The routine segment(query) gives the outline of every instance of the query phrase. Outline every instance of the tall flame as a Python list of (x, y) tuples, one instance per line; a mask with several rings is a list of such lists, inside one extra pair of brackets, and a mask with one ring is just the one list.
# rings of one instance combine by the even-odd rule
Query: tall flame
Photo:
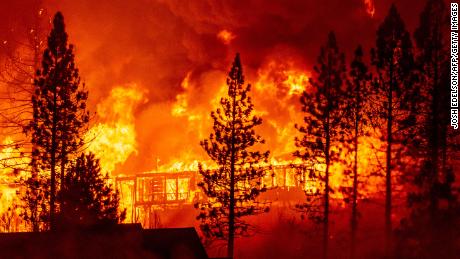
[(135, 129), (134, 112), (137, 105), (146, 101), (144, 92), (134, 85), (126, 86), (118, 86), (112, 89), (109, 97), (97, 105), (97, 115), (103, 122), (99, 123), (90, 129), (86, 135), (85, 139), (89, 142), (88, 151), (94, 152), (100, 160), (102, 169), (106, 172), (113, 172), (117, 164), (122, 164), (133, 153), (137, 153), (136, 133)]

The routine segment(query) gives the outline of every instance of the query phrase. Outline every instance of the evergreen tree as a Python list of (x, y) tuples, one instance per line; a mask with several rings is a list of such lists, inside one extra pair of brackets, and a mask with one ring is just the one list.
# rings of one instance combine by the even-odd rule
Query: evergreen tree
[(209, 138), (200, 143), (209, 156), (217, 165), (218, 169), (206, 169), (199, 165), (199, 171), (203, 178), (199, 185), (207, 197), (207, 201), (196, 205), (200, 209), (200, 213), (196, 218), (201, 221), (201, 229), (207, 238), (228, 239), (228, 256), (233, 258), (234, 246), (234, 237), (249, 234), (250, 226), (241, 219), (242, 217), (268, 211), (268, 206), (256, 202), (256, 198), (267, 189), (263, 184), (263, 178), (267, 170), (259, 166), (261, 162), (267, 162), (269, 152), (261, 152), (254, 149), (256, 144), (263, 144), (264, 140), (256, 134), (254, 128), (262, 123), (262, 119), (253, 114), (254, 107), (249, 96), (250, 85), (244, 86), (244, 80), (242, 67), (239, 54), (237, 54), (227, 78), (228, 96), (221, 99), (220, 103), (221, 107), (210, 114), (214, 122), (213, 131)]
[[(304, 91), (301, 97), (302, 112), (305, 112), (304, 124), (295, 126), (303, 135), (301, 139), (296, 138), (296, 145), (299, 149), (294, 154), (294, 155), (311, 164), (315, 165), (313, 176), (321, 181), (325, 190), (314, 194), (323, 196), (322, 215), (313, 217), (323, 223), (323, 257), (327, 257), (329, 233), (329, 207), (330, 195), (333, 191), (329, 183), (331, 173), (330, 168), (332, 163), (340, 161), (340, 152), (345, 140), (345, 130), (343, 106), (344, 88), (346, 67), (344, 54), (340, 52), (336, 41), (335, 34), (331, 32), (326, 43), (321, 49), (318, 59), (318, 64), (313, 68), (317, 75), (315, 80), (310, 80), (312, 90)], [(312, 205), (310, 200), (308, 203), (298, 206), (301, 209), (311, 210)]]
[(455, 241), (460, 238), (459, 227), (459, 206), (454, 187), (455, 176), (451, 163), (448, 159), (448, 152), (454, 155), (455, 137), (454, 131), (449, 130), (450, 126), (450, 86), (449, 82), (450, 70), (450, 57), (449, 48), (450, 22), (448, 9), (443, 0), (428, 0), (420, 16), (420, 23), (414, 34), (418, 54), (416, 59), (417, 69), (421, 78), (420, 85), (422, 99), (418, 107), (420, 122), (417, 129), (419, 144), (417, 148), (420, 162), (420, 166), (413, 179), (416, 188), (409, 193), (408, 204), (411, 210), (409, 215), (401, 220), (401, 227), (397, 230), (398, 238), (397, 256), (408, 258), (431, 258), (435, 257), (452, 258), (458, 254), (458, 246)]
[(417, 58), (417, 67), (422, 78), (420, 85), (422, 90), (423, 101), (422, 101), (419, 109), (422, 119), (419, 130), (421, 141), (421, 155), (424, 160), (419, 174), (415, 179), (415, 183), (421, 188), (420, 192), (411, 196), (410, 202), (421, 201), (427, 201), (430, 215), (434, 217), (438, 207), (438, 200), (441, 198), (450, 199), (451, 194), (448, 185), (449, 171), (447, 167), (447, 162), (446, 151), (448, 147), (448, 129), (450, 122), (450, 89), (448, 81), (449, 73), (449, 27), (450, 19), (443, 0), (429, 0), (426, 5), (420, 17), (420, 24), (414, 34), (415, 41), (419, 51)]
[(100, 167), (99, 160), (95, 158), (94, 154), (81, 154), (69, 168), (64, 178), (62, 188), (59, 193), (59, 199), (61, 202), (61, 207), (58, 219), (60, 228), (73, 227), (91, 226), (103, 224), (115, 224), (123, 220), (126, 212), (118, 213), (119, 201), (119, 196), (108, 182), (108, 175), (102, 175)]
[(402, 165), (401, 158), (409, 155), (408, 146), (414, 135), (416, 100), (418, 95), (416, 84), (413, 77), (414, 61), (412, 51), (412, 44), (410, 38), (409, 32), (406, 31), (405, 26), (395, 6), (392, 5), (387, 16), (379, 27), (377, 33), (376, 48), (371, 51), (372, 57), (372, 62), (375, 67), (377, 76), (375, 80), (373, 91), (374, 99), (371, 104), (373, 124), (378, 132), (380, 132), (382, 140), (386, 145), (385, 155), (386, 159), (384, 171), (385, 171), (385, 220), (386, 252), (390, 251), (391, 244), (392, 222), (391, 218), (392, 212), (392, 204), (393, 174), (396, 168)]
[[(67, 42), (63, 15), (59, 12), (54, 16), (53, 27), (48, 38), (47, 47), (44, 52), (42, 62), (42, 68), (38, 71), (34, 82), (35, 90), (32, 97), (33, 109), (33, 119), (25, 130), (32, 135), (33, 156), (36, 157), (36, 165), (39, 170), (50, 172), (49, 196), (45, 197), (49, 202), (49, 218), (51, 230), (55, 228), (56, 197), (57, 189), (56, 178), (57, 170), (60, 169), (60, 177), (61, 183), (70, 158), (83, 145), (82, 133), (89, 120), (89, 115), (86, 109), (87, 92), (83, 88), (80, 82), (79, 72), (75, 65), (72, 45)], [(46, 185), (39, 188), (46, 189)]]
[(358, 221), (358, 208), (359, 188), (362, 176), (357, 173), (363, 169), (358, 167), (358, 160), (364, 158), (358, 158), (359, 148), (359, 139), (367, 134), (366, 129), (363, 127), (368, 124), (368, 119), (367, 98), (370, 93), (370, 86), (372, 75), (369, 73), (368, 68), (363, 59), (364, 54), (361, 46), (358, 46), (354, 53), (354, 60), (351, 62), (345, 97), (345, 110), (347, 114), (346, 119), (348, 140), (350, 144), (349, 150), (353, 155), (352, 170), (347, 170), (346, 175), (352, 179), (352, 187), (341, 191), (350, 197), (345, 200), (351, 202), (352, 207), (351, 224), (351, 258), (355, 258), (356, 236)]
[(41, 230), (45, 230), (49, 228), (49, 202), (46, 197), (49, 197), (49, 190), (50, 180), (48, 176), (37, 170), (38, 171), (32, 171), (32, 174), (23, 181), (25, 188), (24, 192), (20, 194), (22, 202), (22, 208), (21, 215), (24, 220), (31, 228), (32, 232), (37, 232)]

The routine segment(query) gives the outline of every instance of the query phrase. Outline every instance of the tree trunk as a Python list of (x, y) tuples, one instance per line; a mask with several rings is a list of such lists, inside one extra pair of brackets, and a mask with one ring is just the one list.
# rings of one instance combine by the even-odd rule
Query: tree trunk
[(235, 221), (235, 158), (236, 154), (235, 153), (235, 126), (236, 106), (235, 108), (236, 102), (236, 96), (233, 96), (232, 119), (232, 131), (231, 154), (230, 177), (230, 193), (229, 216), (229, 233), (227, 250), (227, 256), (232, 259), (234, 255), (234, 243)]
[[(31, 191), (34, 199), (33, 204), (30, 209), (31, 210), (32, 230), (34, 232), (39, 232), (39, 226), (40, 222), (39, 215), (39, 207), (40, 205), (38, 200), (39, 190), (33, 187)], [(31, 171), (31, 176), (34, 183), (38, 183), (37, 188), (41, 188), (38, 175), (39, 170), (38, 167), (37, 162), (39, 158), (36, 156), (37, 144), (32, 133), (32, 140), (31, 167), (32, 173)], [(33, 38), (32, 44), (33, 44), (33, 68), (32, 80), (35, 80), (36, 71), (39, 69), (40, 63), (41, 58), (40, 57), (39, 41), (38, 36)], [(36, 16), (35, 24), (37, 36), (39, 31), (39, 20)], [(35, 90), (32, 87), (31, 95), (33, 99)], [(35, 105), (33, 105), (32, 109), (35, 109)]]
[[(354, 151), (355, 155), (354, 158), (353, 179), (352, 202), (352, 208), (351, 231), (351, 258), (355, 257), (356, 236), (357, 226), (357, 199), (358, 193), (357, 195), (358, 187), (358, 145), (359, 123), (359, 118), (357, 115), (355, 118), (355, 126)], [(358, 115), (358, 111), (356, 111), (357, 113)]]
[(50, 197), (50, 228), (53, 232), (55, 229), (55, 207), (56, 179), (56, 160), (57, 142), (57, 138), (56, 134), (57, 128), (57, 87), (55, 86), (53, 97), (53, 116), (52, 127), (51, 146), (51, 150), (50, 154), (51, 158), (51, 162), (50, 166), (51, 168)]
[[(323, 239), (323, 256), (324, 258), (328, 258), (328, 250), (329, 228), (329, 162), (329, 151), (327, 151), (326, 156), (326, 164), (325, 181), (324, 208), (324, 218)], [(326, 150), (329, 150), (329, 136), (327, 136), (326, 139)]]
[[(61, 140), (60, 161), (60, 190), (63, 190), (64, 184), (65, 169), (67, 156), (66, 151), (66, 142), (63, 140), (66, 138), (62, 137), (61, 136)], [(66, 111), (64, 107), (63, 114), (63, 118), (66, 118)], [(63, 201), (58, 201), (58, 203), (61, 202)]]
[[(64, 184), (64, 179), (66, 162), (65, 153), (65, 143), (61, 140), (61, 149), (60, 169), (60, 186), (59, 190), (63, 190)], [(61, 205), (62, 206), (63, 203), (61, 198), (58, 194), (58, 199), (57, 203)], [(62, 214), (64, 208), (61, 207), (60, 209), (60, 213)]]
[(235, 221), (235, 212), (234, 214), (235, 206), (235, 202), (234, 191), (235, 193), (234, 186), (234, 174), (235, 170), (234, 165), (234, 161), (233, 161), (231, 166), (230, 175), (231, 179), (230, 180), (230, 194), (229, 215), (229, 228), (228, 247), (227, 255), (229, 258), (233, 258), (234, 246), (234, 241)]
[(330, 95), (331, 79), (330, 71), (331, 65), (331, 59), (332, 58), (328, 57), (328, 78), (326, 86), (326, 94), (327, 104), (326, 113), (325, 134), (326, 139), (325, 152), (325, 160), (326, 165), (325, 176), (325, 181), (324, 204), (324, 213), (323, 218), (324, 222), (323, 233), (323, 258), (328, 258), (328, 250), (329, 228), (329, 176), (330, 154), (330, 115), (331, 99)]
[(435, 30), (434, 34), (435, 40), (434, 52), (433, 77), (432, 93), (431, 112), (431, 120), (430, 125), (431, 129), (430, 134), (431, 171), (429, 191), (430, 197), (430, 202), (429, 209), (432, 222), (434, 222), (435, 215), (438, 207), (438, 202), (436, 190), (438, 181), (439, 159), (439, 131), (438, 129), (440, 120), (439, 119), (439, 113), (442, 112), (439, 108), (439, 96), (438, 73), (439, 66), (438, 49), (437, 43), (441, 40), (438, 37), (438, 22), (436, 22)]
[[(438, 138), (438, 132), (439, 122), (437, 104), (438, 106), (438, 97), (437, 93), (434, 93), (432, 103), (432, 110), (431, 134), (430, 135), (431, 143), (430, 147), (431, 159), (431, 167), (429, 189), (430, 187), (430, 212), (431, 216), (433, 218), (438, 206), (437, 201), (436, 187), (438, 180), (438, 163), (439, 165), (438, 158), (439, 147)], [(436, 88), (434, 91), (437, 92)]]
[(387, 122), (387, 138), (386, 161), (386, 190), (385, 213), (385, 227), (386, 247), (386, 251), (387, 255), (389, 255), (391, 248), (392, 222), (391, 218), (392, 210), (392, 169), (391, 165), (392, 145), (392, 127), (393, 119), (392, 108), (393, 102), (392, 98), (393, 84), (394, 83), (393, 76), (393, 66), (394, 65), (390, 64), (390, 78), (388, 94), (388, 99)]
[(30, 177), (31, 182), (28, 187), (29, 188), (31, 193), (31, 198), (29, 199), (28, 197), (27, 206), (28, 206), (30, 210), (31, 216), (30, 220), (32, 225), (32, 232), (39, 232), (39, 198), (38, 200), (39, 190), (37, 189), (41, 188), (41, 187), (38, 176), (38, 172), (37, 159), (34, 154), (35, 152), (36, 146), (34, 143), (32, 148), (31, 163), (31, 179)]

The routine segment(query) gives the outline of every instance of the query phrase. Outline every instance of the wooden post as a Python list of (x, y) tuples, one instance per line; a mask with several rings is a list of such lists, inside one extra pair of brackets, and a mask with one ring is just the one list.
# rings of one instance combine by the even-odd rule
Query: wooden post
[(135, 175), (134, 179), (133, 192), (132, 198), (133, 196), (132, 207), (132, 223), (135, 223), (136, 221), (136, 213), (137, 195), (137, 178)]
[(176, 186), (175, 185), (176, 189), (175, 187), (176, 193), (176, 199), (174, 200), (178, 201), (179, 199), (179, 189), (178, 182), (178, 178), (177, 174), (175, 178)]

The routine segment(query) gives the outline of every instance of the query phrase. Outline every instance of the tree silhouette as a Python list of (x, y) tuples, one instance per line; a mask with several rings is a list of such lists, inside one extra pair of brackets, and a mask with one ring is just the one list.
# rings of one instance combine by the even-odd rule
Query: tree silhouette
[(32, 171), (32, 174), (23, 181), (25, 188), (24, 192), (19, 195), (21, 195), (22, 207), (21, 215), (25, 222), (30, 225), (32, 231), (37, 232), (41, 230), (45, 230), (49, 228), (49, 200), (46, 199), (49, 197), (49, 188), (50, 180), (48, 176), (40, 171)]
[[(14, 34), (10, 36), (15, 40), (5, 40), (6, 44), (1, 45), (4, 51), (5, 57), (0, 68), (0, 82), (6, 86), (6, 91), (1, 94), (0, 98), (2, 101), (2, 112), (0, 120), (0, 126), (4, 135), (9, 135), (15, 139), (11, 144), (24, 150), (31, 150), (28, 152), (22, 151), (13, 156), (9, 156), (3, 159), (14, 163), (14, 167), (26, 171), (30, 174), (27, 179), (21, 179), (20, 183), (32, 187), (22, 196), (25, 206), (20, 206), (23, 211), (21, 213), (26, 221), (31, 227), (33, 231), (38, 231), (40, 223), (43, 220), (38, 216), (42, 214), (39, 196), (43, 195), (40, 189), (34, 188), (35, 183), (41, 181), (36, 163), (37, 158), (33, 155), (30, 136), (25, 136), (23, 130), (32, 118), (33, 105), (30, 101), (34, 91), (34, 87), (33, 82), (36, 75), (36, 70), (39, 69), (41, 58), (45, 44), (43, 43), (47, 27), (46, 11), (40, 5), (38, 1), (32, 3), (33, 16), (34, 20), (30, 23), (21, 22), (23, 26), (22, 30), (11, 30)], [(25, 167), (26, 162), (30, 168)]]
[(447, 158), (448, 151), (453, 155), (455, 140), (455, 135), (450, 129), (450, 85), (449, 81), (450, 71), (450, 56), (449, 49), (450, 21), (448, 9), (443, 0), (428, 0), (420, 16), (419, 26), (415, 31), (414, 36), (418, 54), (416, 60), (417, 69), (421, 78), (419, 85), (421, 89), (421, 98), (418, 107), (420, 122), (417, 129), (419, 144), (416, 148), (419, 152), (420, 165), (417, 169), (412, 180), (416, 187), (408, 194), (408, 204), (411, 210), (409, 215), (401, 220), (401, 225), (397, 232), (399, 240), (397, 250), (400, 257), (409, 257), (426, 258), (439, 257), (450, 258), (459, 253), (454, 240), (458, 240), (459, 216), (458, 212), (459, 206), (454, 187), (455, 176), (451, 162)]
[[(44, 171), (50, 171), (49, 196), (49, 217), (51, 230), (55, 228), (56, 196), (57, 191), (56, 180), (56, 170), (60, 168), (60, 175), (61, 183), (71, 155), (76, 153), (83, 143), (81, 134), (89, 120), (89, 115), (86, 109), (87, 92), (83, 90), (80, 81), (79, 72), (74, 63), (73, 45), (67, 43), (67, 35), (65, 28), (63, 15), (58, 11), (53, 20), (53, 27), (48, 38), (48, 45), (44, 52), (42, 62), (42, 68), (37, 71), (37, 76), (34, 82), (35, 90), (32, 98), (33, 108), (33, 119), (24, 131), (32, 134), (33, 156), (37, 158), (37, 167)], [(48, 186), (41, 186), (42, 189)]]
[(0, 225), (2, 229), (2, 232), (16, 232), (18, 231), (17, 227), (18, 223), (17, 221), (19, 217), (18, 216), (17, 211), (18, 213), (18, 206), (15, 202), (13, 204), (0, 214)]
[(419, 109), (422, 122), (418, 130), (421, 141), (421, 155), (424, 160), (419, 174), (415, 178), (415, 183), (421, 188), (419, 193), (414, 193), (410, 198), (410, 203), (418, 201), (428, 203), (429, 214), (434, 217), (438, 208), (438, 200), (443, 198), (448, 199), (452, 194), (445, 188), (450, 188), (448, 185), (449, 171), (446, 165), (446, 151), (448, 147), (448, 129), (450, 121), (450, 109), (449, 105), (450, 101), (450, 89), (448, 81), (449, 73), (449, 55), (448, 48), (449, 22), (450, 22), (447, 10), (443, 1), (439, 0), (429, 0), (426, 5), (420, 17), (420, 24), (414, 34), (415, 41), (419, 51), (417, 58), (417, 67), (422, 78), (420, 86), (422, 90), (423, 101), (422, 101)]
[(409, 34), (406, 30), (403, 22), (395, 6), (392, 5), (387, 16), (379, 27), (377, 33), (376, 48), (371, 51), (372, 59), (372, 63), (375, 67), (377, 76), (374, 85), (374, 99), (371, 104), (374, 109), (372, 112), (373, 125), (382, 134), (382, 141), (386, 144), (385, 183), (385, 218), (386, 252), (390, 251), (391, 243), (392, 221), (391, 222), (392, 208), (392, 187), (393, 172), (398, 165), (401, 165), (401, 157), (407, 156), (409, 142), (413, 137), (415, 122), (415, 113), (417, 94), (415, 85), (413, 78), (414, 61), (412, 51), (412, 45)]
[(361, 46), (358, 46), (354, 53), (354, 58), (350, 65), (349, 78), (347, 81), (347, 86), (345, 96), (345, 110), (347, 114), (346, 119), (347, 127), (344, 128), (348, 130), (350, 146), (349, 150), (353, 155), (352, 170), (346, 172), (347, 176), (351, 178), (352, 182), (352, 187), (341, 191), (348, 196), (347, 201), (351, 202), (352, 209), (351, 222), (351, 258), (355, 258), (356, 236), (358, 221), (358, 210), (357, 206), (359, 196), (359, 187), (362, 176), (358, 176), (359, 167), (358, 169), (359, 138), (367, 134), (365, 127), (368, 123), (368, 103), (367, 98), (370, 93), (370, 86), (372, 75), (369, 73), (368, 68), (363, 59), (364, 54)]
[(237, 54), (227, 78), (228, 96), (221, 98), (220, 105), (222, 106), (210, 114), (214, 122), (213, 131), (209, 138), (200, 143), (209, 156), (217, 165), (217, 169), (206, 169), (200, 164), (198, 169), (204, 180), (198, 184), (207, 196), (207, 201), (194, 205), (200, 209), (200, 213), (196, 218), (201, 221), (201, 229), (207, 238), (228, 239), (228, 256), (233, 258), (234, 242), (234, 236), (249, 235), (250, 226), (241, 220), (242, 217), (268, 211), (268, 205), (255, 202), (260, 193), (266, 190), (263, 184), (263, 178), (266, 173), (265, 169), (258, 165), (263, 162), (267, 162), (269, 152), (261, 152), (252, 148), (257, 144), (263, 144), (264, 140), (255, 133), (254, 127), (262, 123), (262, 119), (252, 114), (254, 109), (250, 96), (249, 98), (250, 85), (244, 86), (244, 80), (242, 67), (239, 54)]
[[(335, 191), (331, 189), (329, 182), (330, 178), (330, 167), (332, 163), (340, 161), (340, 154), (342, 146), (345, 140), (345, 132), (343, 116), (344, 115), (342, 102), (344, 95), (344, 85), (346, 74), (345, 58), (343, 53), (339, 51), (334, 32), (330, 32), (326, 43), (321, 49), (318, 59), (318, 64), (313, 68), (317, 75), (315, 80), (310, 79), (311, 90), (305, 91), (301, 97), (302, 112), (305, 112), (304, 123), (302, 126), (296, 125), (296, 128), (303, 134), (302, 138), (296, 138), (296, 145), (299, 149), (294, 154), (294, 155), (311, 164), (316, 165), (312, 177), (318, 179), (324, 187), (324, 192), (318, 191), (314, 194), (323, 196), (323, 205), (322, 215), (313, 215), (313, 217), (324, 224), (323, 233), (323, 256), (327, 257), (328, 242), (329, 236), (329, 207), (330, 193)], [(298, 208), (310, 211), (312, 204), (310, 199), (307, 204), (298, 205)]]
[(119, 201), (118, 192), (114, 191), (108, 181), (108, 175), (102, 175), (100, 167), (99, 160), (95, 158), (94, 154), (90, 153), (86, 155), (82, 153), (69, 168), (65, 176), (59, 195), (59, 199), (61, 202), (61, 207), (58, 219), (60, 229), (61, 228), (91, 226), (103, 224), (116, 224), (124, 219), (126, 211), (118, 213)]
[[(41, 58), (44, 48), (44, 41), (47, 31), (45, 11), (39, 4), (37, 0), (32, 4), (33, 8), (33, 21), (28, 23), (22, 22), (21, 30), (11, 29), (11, 35), (5, 35), (7, 38), (3, 38), (4, 42), (1, 47), (3, 58), (0, 68), (0, 83), (5, 84), (5, 91), (2, 91), (0, 98), (2, 101), (2, 113), (0, 116), (0, 125), (3, 134), (7, 134), (15, 137), (14, 145), (20, 145), (25, 148), (31, 142), (19, 135), (23, 134), (23, 128), (31, 118), (32, 114), (32, 104), (30, 100), (34, 91), (33, 82), (36, 74), (36, 70), (39, 69)], [(13, 39), (8, 39), (8, 36)]]

